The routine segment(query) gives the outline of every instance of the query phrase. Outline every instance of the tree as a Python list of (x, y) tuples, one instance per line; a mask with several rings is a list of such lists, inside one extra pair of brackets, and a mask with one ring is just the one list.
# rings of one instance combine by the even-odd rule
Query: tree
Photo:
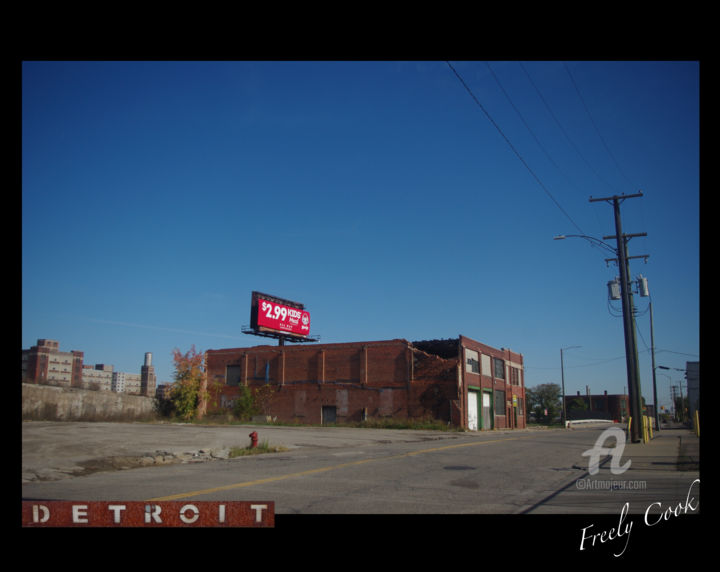
[(586, 400), (582, 396), (578, 396), (568, 403), (567, 408), (569, 410), (580, 410), (585, 411), (589, 408)]
[(175, 381), (171, 395), (171, 400), (175, 414), (185, 420), (189, 420), (202, 415), (202, 406), (207, 400), (205, 378), (204, 354), (196, 351), (194, 344), (189, 351), (184, 354), (177, 348), (173, 349), (173, 358), (175, 366), (175, 372), (174, 377)]
[(557, 384), (550, 383), (538, 385), (532, 388), (526, 388), (526, 397), (528, 410), (532, 412), (537, 420), (541, 420), (547, 423), (559, 416), (562, 408), (561, 399), (561, 387)]

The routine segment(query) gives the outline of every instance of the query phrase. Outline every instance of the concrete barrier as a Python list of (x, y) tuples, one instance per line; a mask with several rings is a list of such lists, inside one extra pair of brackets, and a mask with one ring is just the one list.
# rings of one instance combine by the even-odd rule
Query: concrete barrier
[(45, 385), (22, 384), (22, 420), (72, 421), (128, 421), (153, 419), (155, 415), (153, 398), (112, 392), (67, 388)]
[(613, 420), (603, 419), (584, 419), (582, 420), (570, 420), (566, 422), (566, 427), (570, 427), (574, 425), (593, 424), (613, 424), (614, 422)]

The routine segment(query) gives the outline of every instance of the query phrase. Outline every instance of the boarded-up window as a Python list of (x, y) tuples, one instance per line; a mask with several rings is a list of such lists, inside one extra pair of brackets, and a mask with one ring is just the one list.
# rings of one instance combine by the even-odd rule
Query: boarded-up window
[(241, 365), (228, 365), (226, 368), (226, 385), (231, 386), (239, 386), (241, 383)]
[(480, 373), (480, 368), (478, 352), (469, 349), (465, 349), (466, 365), (466, 371), (474, 373)]
[(481, 356), (482, 375), (491, 376), (491, 363), (490, 356), (483, 354)]
[(494, 406), (496, 415), (505, 415), (505, 391), (499, 390), (495, 390), (495, 401)]

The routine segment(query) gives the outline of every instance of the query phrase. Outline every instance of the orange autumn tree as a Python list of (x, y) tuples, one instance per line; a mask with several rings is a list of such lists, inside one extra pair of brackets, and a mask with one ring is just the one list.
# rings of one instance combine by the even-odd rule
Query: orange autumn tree
[(189, 351), (183, 354), (177, 347), (173, 351), (173, 358), (175, 366), (174, 382), (171, 398), (175, 414), (183, 419), (188, 420), (195, 418), (202, 418), (205, 411), (207, 400), (207, 390), (205, 362), (205, 354), (197, 351), (193, 345)]

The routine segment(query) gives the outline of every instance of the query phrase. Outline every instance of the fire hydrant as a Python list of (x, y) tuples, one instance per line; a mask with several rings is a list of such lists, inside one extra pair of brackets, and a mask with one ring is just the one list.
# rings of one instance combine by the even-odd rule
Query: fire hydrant
[(251, 444), (250, 448), (256, 448), (258, 443), (258, 435), (256, 431), (253, 431), (249, 436), (251, 439)]

